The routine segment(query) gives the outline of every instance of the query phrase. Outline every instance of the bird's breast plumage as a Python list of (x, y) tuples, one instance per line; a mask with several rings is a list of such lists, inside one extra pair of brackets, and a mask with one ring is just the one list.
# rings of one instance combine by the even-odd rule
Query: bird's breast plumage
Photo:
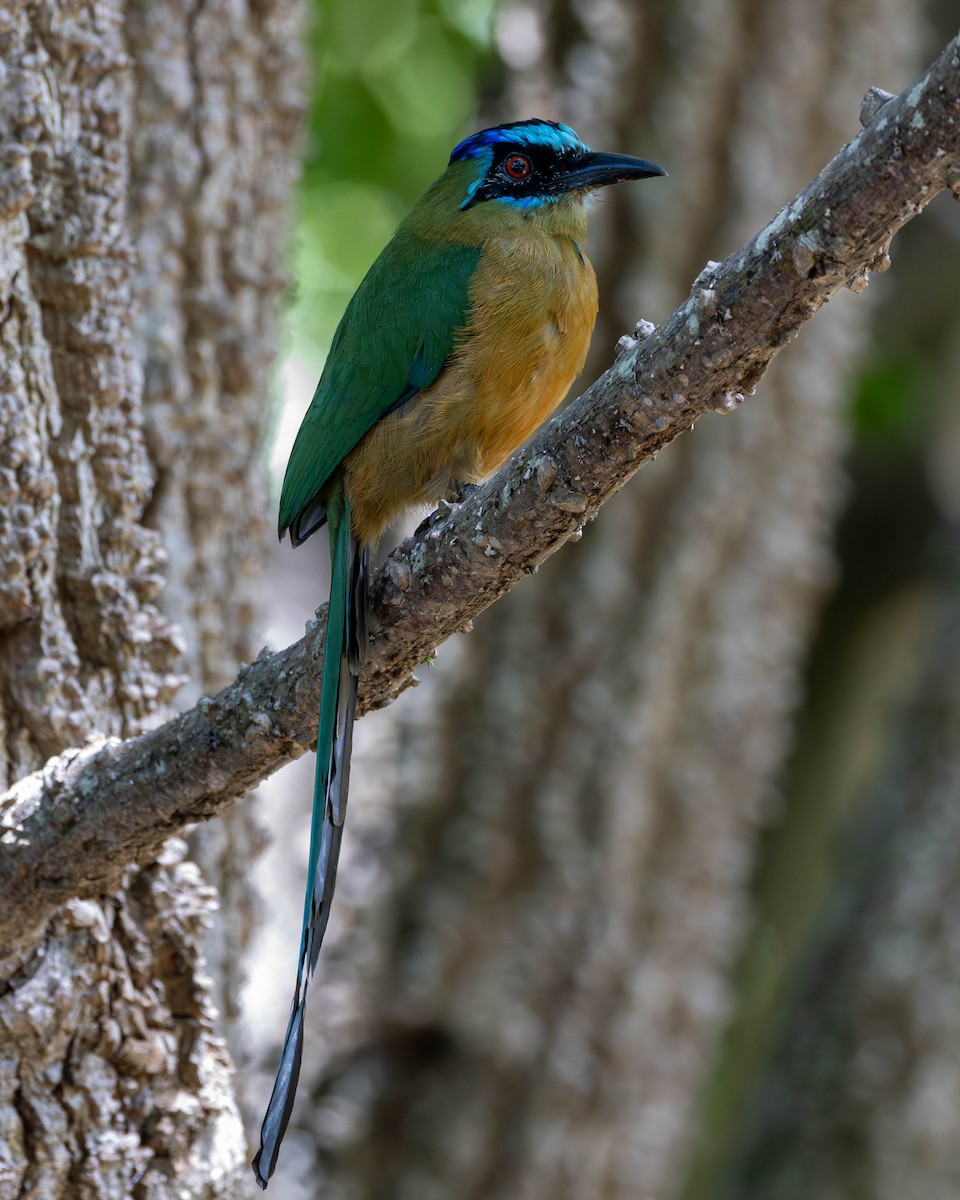
[(486, 240), (469, 291), (470, 302), (466, 323), (456, 338), (453, 352), (433, 385), (376, 424), (345, 461), (355, 529), (362, 540), (374, 540), (405, 507), (436, 502), (454, 481), (477, 482), (494, 471), (560, 403), (584, 363), (597, 313), (597, 280), (577, 238), (566, 232), (555, 234), (532, 222), (518, 222), (517, 226)]
[[(475, 442), (480, 476), (495, 470), (556, 407), (583, 366), (597, 313), (597, 293), (595, 275), (573, 239), (504, 239), (489, 246), (478, 268), (474, 302), (471, 311), (467, 340), (452, 366), (455, 379), (438, 381), (438, 391), (449, 394), (454, 408), (466, 396), (468, 439)], [(468, 399), (471, 390), (477, 399), (473, 406)]]

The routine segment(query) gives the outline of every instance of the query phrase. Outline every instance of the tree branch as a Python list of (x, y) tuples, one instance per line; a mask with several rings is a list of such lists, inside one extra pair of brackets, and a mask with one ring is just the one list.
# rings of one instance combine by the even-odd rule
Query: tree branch
[[(869, 271), (885, 269), (890, 238), (947, 186), (960, 199), (960, 38), (955, 38), (916, 85), (884, 103), (873, 90), (863, 108), (866, 126), (809, 185), (739, 252), (701, 272), (688, 299), (656, 331), (629, 341), (611, 368), (465, 503), (449, 510), (396, 547), (372, 587), (372, 658), (362, 678), (360, 711), (382, 707), (410, 683), (411, 672), (441, 642), (502, 595), (578, 531), (636, 471), (707, 411), (732, 412), (754, 390), (770, 361), (828, 299), (845, 285), (861, 291)], [(31, 939), (57, 906), (73, 897), (115, 890), (128, 863), (155, 859), (165, 838), (191, 823), (213, 816), (273, 771), (304, 752), (316, 736), (323, 626), (322, 620), (303, 639), (279, 653), (263, 652), (228, 688), (157, 729), (125, 742), (113, 740), (66, 751), (0, 797), (0, 946)]]

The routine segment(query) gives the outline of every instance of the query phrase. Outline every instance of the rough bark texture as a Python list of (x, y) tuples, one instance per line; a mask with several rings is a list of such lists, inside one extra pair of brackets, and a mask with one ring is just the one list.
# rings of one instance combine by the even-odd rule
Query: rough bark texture
[(10, 783), (67, 745), (82, 744), (90, 733), (125, 735), (138, 731), (177, 687), (178, 646), (154, 603), (163, 581), (161, 539), (140, 520), (154, 481), (143, 433), (142, 368), (129, 318), (133, 299), (134, 247), (125, 218), (130, 174), (127, 140), (130, 69), (118, 10), (102, 4), (91, 22), (84, 6), (67, 4), (33, 11), (26, 4), (4, 9), (0, 15), (3, 58), (3, 254), (4, 428), (2, 671), (6, 683), (2, 700), (5, 780)]
[[(273, 530), (261, 460), (269, 416), (270, 368), (279, 342), (280, 291), (286, 286), (286, 213), (296, 176), (305, 79), (300, 51), (301, 15), (298, 0), (247, 3), (213, 0), (195, 6), (179, 0), (139, 0), (129, 6), (125, 32), (138, 79), (131, 115), (130, 229), (138, 248), (135, 327), (143, 361), (145, 433), (155, 476), (145, 521), (160, 531), (167, 556), (161, 607), (184, 638), (182, 706), (225, 685), (255, 652), (266, 536)], [(249, 803), (194, 831), (190, 852), (220, 891), (220, 908), (205, 943), (216, 1003), (231, 1030), (243, 977), (243, 954), (255, 923), (254, 894), (247, 881), (248, 865), (264, 838)]]
[[(356, 765), (351, 852), (342, 877), (337, 925), (313, 1008), (314, 1090), (297, 1115), (319, 1151), (314, 1161), (304, 1141), (289, 1173), (342, 1196), (666, 1198), (679, 1188), (695, 1125), (695, 1103), (727, 1005), (725, 974), (741, 940), (753, 835), (784, 749), (805, 634), (831, 567), (825, 543), (840, 492), (844, 382), (868, 313), (851, 302), (835, 306), (770, 373), (756, 402), (728, 422), (706, 422), (648, 469), (566, 550), (482, 619), (469, 639), (444, 649), (428, 684), (392, 710), (368, 765)], [(605, 299), (627, 297), (619, 320), (658, 316), (708, 259), (720, 258), (826, 160), (851, 129), (866, 85), (907, 83), (914, 68), (916, 10), (882, 0), (843, 3), (677, 6), (644, 9), (640, 21), (633, 6), (511, 5), (504, 16), (503, 51), (515, 54), (523, 97), (508, 115), (559, 110), (595, 145), (649, 155), (673, 170), (670, 192), (638, 189), (609, 198), (606, 228), (594, 244)], [(567, 97), (588, 92), (583, 107), (604, 120), (592, 129)], [(386, 769), (378, 788), (363, 783), (375, 764)]]
[[(0, 493), (0, 776), (7, 785), (61, 751), (96, 736), (130, 737), (166, 718), (187, 669), (198, 688), (220, 685), (250, 642), (251, 582), (262, 493), (256, 470), (264, 423), (267, 364), (274, 349), (283, 201), (292, 177), (298, 28), (295, 4), (88, 2), (0, 5)], [(32, 949), (0, 960), (0, 1197), (119, 1197), (142, 1196), (231, 1196), (245, 1156), (228, 1055), (212, 1031), (215, 1010), (200, 948), (217, 899), (173, 842), (153, 867), (112, 877), (112, 895), (69, 904), (53, 917)]]

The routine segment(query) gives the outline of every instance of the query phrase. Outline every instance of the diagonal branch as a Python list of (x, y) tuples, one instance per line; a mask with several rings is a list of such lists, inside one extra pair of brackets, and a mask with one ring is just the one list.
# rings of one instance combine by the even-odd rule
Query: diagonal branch
[[(809, 185), (739, 252), (701, 272), (688, 299), (656, 331), (639, 338), (583, 396), (542, 429), (536, 440), (475, 493), (397, 547), (373, 583), (372, 660), (362, 677), (361, 712), (383, 706), (410, 683), (411, 672), (437, 645), (502, 595), (578, 531), (636, 471), (707, 411), (732, 411), (752, 392), (774, 356), (833, 294), (845, 285), (861, 291), (868, 271), (885, 269), (890, 238), (945, 187), (960, 198), (960, 38), (955, 38), (917, 84), (895, 99), (868, 93), (864, 128)], [(227, 688), (157, 729), (125, 742), (114, 740), (67, 751), (0, 797), (0, 945), (30, 940), (58, 905), (75, 896), (105, 893), (117, 887), (126, 864), (155, 859), (165, 838), (186, 824), (213, 816), (273, 771), (304, 752), (316, 736), (323, 615), (314, 630), (279, 654), (265, 651)]]

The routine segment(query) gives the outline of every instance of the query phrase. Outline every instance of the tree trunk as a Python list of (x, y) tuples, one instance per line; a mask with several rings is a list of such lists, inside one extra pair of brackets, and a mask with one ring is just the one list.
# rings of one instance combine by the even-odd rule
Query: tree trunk
[[(748, 919), (745, 891), (755, 833), (785, 751), (805, 638), (832, 568), (827, 542), (841, 492), (845, 383), (863, 340), (867, 309), (854, 301), (836, 304), (772, 370), (758, 396), (735, 422), (705, 422), (636, 480), (571, 547), (483, 617), (470, 637), (445, 647), (426, 687), (360, 727), (349, 836), (334, 922), (312, 1007), (313, 1089), (294, 1117), (309, 1135), (285, 1166), (309, 1194), (391, 1197), (668, 1197), (679, 1189), (695, 1129), (695, 1104), (728, 1004), (727, 974)], [(599, 8), (512, 4), (501, 16), (501, 46), (517, 73), (501, 117), (554, 113), (574, 124), (592, 145), (651, 156), (675, 171), (668, 189), (622, 189), (607, 201), (593, 243), (606, 316), (597, 333), (602, 353), (637, 316), (659, 318), (709, 259), (719, 259), (786, 200), (855, 130), (861, 96), (870, 84), (904, 85), (915, 71), (917, 8), (886, 0), (745, 5), (728, 1), (709, 11), (683, 3), (643, 11), (614, 3)]]
[(885, 769), (869, 793), (843, 843), (846, 871), (836, 884), (784, 1018), (778, 1049), (755, 1100), (749, 1138), (726, 1195), (740, 1199), (795, 1200), (813, 1195), (824, 1200), (881, 1200), (915, 1196), (943, 1200), (956, 1196), (960, 1185), (960, 1060), (956, 995), (960, 982), (955, 942), (959, 909), (960, 777), (957, 731), (960, 726), (960, 594), (955, 557), (938, 593), (922, 597), (921, 641), (927, 657), (898, 736), (888, 737)]
[[(3, 414), (0, 615), (0, 720), (4, 787), (70, 745), (101, 736), (129, 736), (167, 716), (186, 672), (194, 691), (222, 684), (252, 647), (252, 587), (265, 502), (258, 466), (266, 416), (267, 369), (275, 346), (284, 211), (293, 174), (299, 95), (298, 7), (291, 0), (245, 5), (214, 1), (196, 9), (170, 0), (80, 5), (66, 0), (42, 5), (10, 3), (0, 9), (0, 324)], [(0, 964), (0, 1026), (3, 1030), (0, 1106), (0, 1196), (95, 1197), (147, 1196), (233, 1196), (246, 1156), (225, 1045), (213, 1032), (212, 986), (200, 950), (217, 898), (175, 840), (160, 863), (130, 874), (121, 894), (67, 905), (29, 947), (11, 948)]]
[[(753, 1021), (729, 1039), (761, 1044), (768, 1053), (736, 1145), (728, 1145), (724, 1187), (708, 1194), (768, 1200), (930, 1198), (956, 1197), (960, 1183), (960, 1055), (958, 1051), (956, 927), (960, 896), (957, 855), (960, 782), (960, 562), (957, 552), (960, 509), (958, 373), (960, 369), (960, 315), (954, 302), (960, 250), (960, 214), (949, 204), (912, 240), (911, 273), (887, 299), (881, 317), (886, 352), (895, 356), (923, 329), (922, 367), (909, 381), (911, 447), (866, 445), (854, 463), (859, 476), (871, 471), (874, 485), (860, 489), (839, 533), (847, 567), (814, 652), (807, 714), (785, 779), (786, 819), (773, 841), (757, 890), (763, 914), (745, 975)], [(761, 997), (772, 995), (782, 1001), (769, 1020)], [(800, 878), (816, 881), (799, 906)]]

